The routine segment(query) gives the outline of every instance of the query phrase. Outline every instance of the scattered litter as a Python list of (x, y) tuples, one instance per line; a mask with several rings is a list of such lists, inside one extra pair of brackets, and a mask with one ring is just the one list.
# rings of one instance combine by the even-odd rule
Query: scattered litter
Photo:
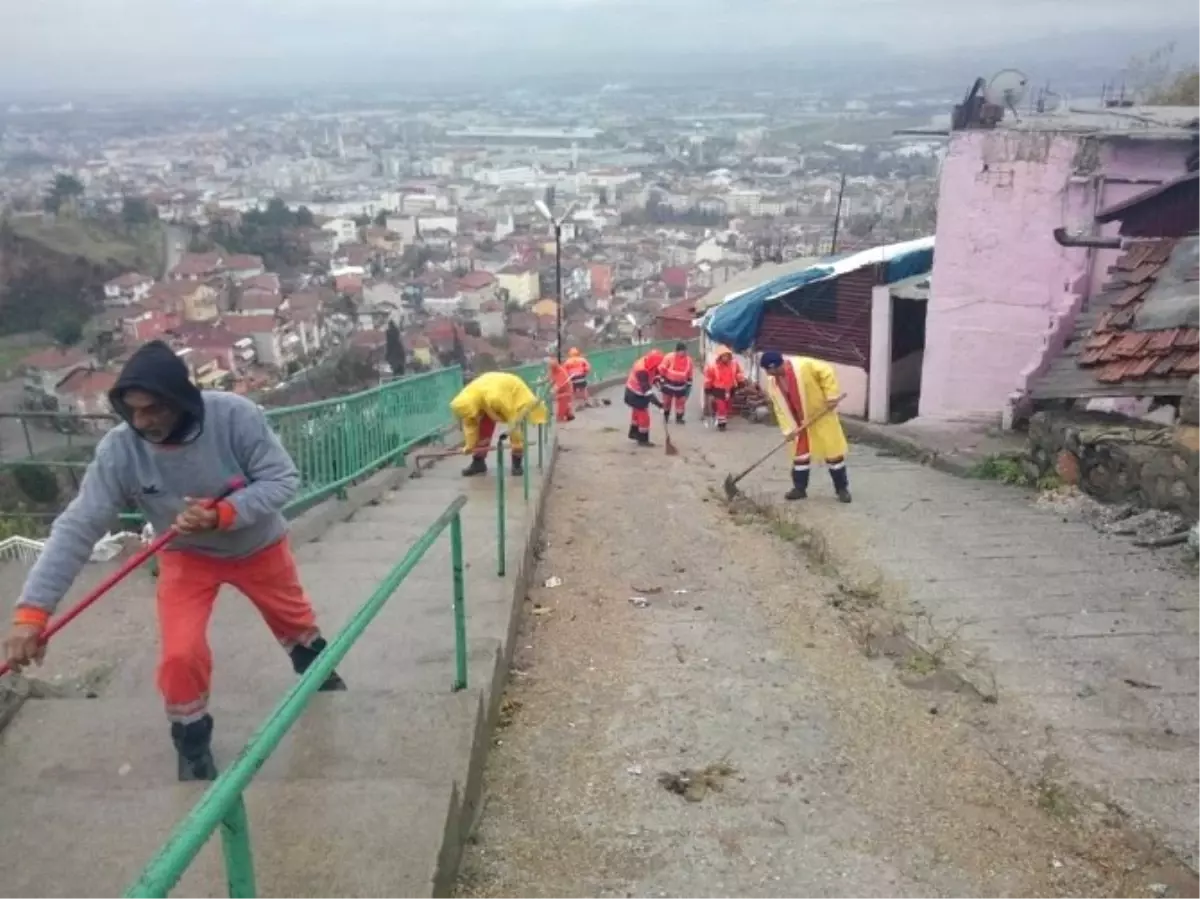
[(1053, 858), (1051, 863), (1053, 867), (1057, 869), (1063, 867), (1063, 862), (1057, 858)]
[(643, 596), (634, 596), (629, 598), (629, 602), (636, 608), (650, 608), (650, 601)]
[(673, 590), (673, 595), (685, 595), (689, 593), (690, 590), (683, 588)]
[(642, 766), (638, 765), (633, 765), (626, 768), (626, 772), (631, 775), (635, 776), (639, 776), (643, 774), (643, 770)]
[(119, 768), (117, 772), (119, 776), (124, 777), (128, 775), (132, 771), (132, 766), (128, 763), (123, 763)]
[(1163, 883), (1153, 883), (1148, 885), (1148, 891), (1153, 895), (1157, 897), (1165, 897), (1169, 891), (1168, 885)]
[(1162, 689), (1160, 685), (1155, 684), (1131, 678), (1125, 678), (1122, 682), (1131, 687), (1141, 689), (1155, 690)]
[(551, 614), (554, 610), (548, 606), (535, 605), (532, 611), (534, 615), (538, 615), (539, 616)]
[(663, 772), (659, 774), (658, 782), (665, 790), (684, 797), (688, 802), (700, 802), (711, 792), (723, 792), (725, 779), (736, 774), (736, 768), (725, 760), (721, 760), (702, 769), (682, 769), (677, 772)]
[(552, 576), (544, 581), (543, 586), (547, 588), (555, 588), (562, 585), (563, 581), (560, 577)]
[(645, 587), (639, 587), (635, 585), (631, 588), (638, 594), (653, 595), (661, 594), (663, 592), (663, 588), (659, 586)]

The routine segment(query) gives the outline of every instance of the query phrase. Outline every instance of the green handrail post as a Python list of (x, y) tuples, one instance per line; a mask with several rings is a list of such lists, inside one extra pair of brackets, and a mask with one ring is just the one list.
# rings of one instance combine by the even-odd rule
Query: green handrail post
[(523, 419), (521, 423), (521, 434), (523, 446), (522, 485), (524, 502), (528, 503), (530, 496), (530, 473), (528, 461), (529, 450), (528, 427), (527, 421)]
[(288, 691), (249, 740), (232, 764), (218, 776), (189, 814), (179, 824), (125, 895), (129, 897), (166, 897), (216, 829), (224, 825), (230, 832), (226, 846), (227, 877), (231, 896), (255, 896), (250, 847), (242, 797), (247, 786), (298, 719), (303, 715), (310, 701), (445, 528), (452, 527), (467, 499), (459, 495), (414, 543), (332, 641)]
[(225, 862), (229, 896), (238, 899), (249, 899), (257, 896), (253, 858), (250, 839), (248, 819), (243, 794), (238, 795), (222, 821), (220, 827), (223, 852)]
[(497, 571), (498, 577), (504, 577), (506, 573), (506, 480), (504, 464), (504, 441), (503, 436), (497, 441), (497, 474), (496, 478), (497, 486), (497, 538), (498, 550)]
[(456, 512), (450, 523), (451, 557), (453, 588), (453, 611), (455, 638), (455, 662), (456, 674), (453, 688), (455, 692), (465, 690), (468, 685), (465, 606), (465, 580), (464, 557), (461, 514)]

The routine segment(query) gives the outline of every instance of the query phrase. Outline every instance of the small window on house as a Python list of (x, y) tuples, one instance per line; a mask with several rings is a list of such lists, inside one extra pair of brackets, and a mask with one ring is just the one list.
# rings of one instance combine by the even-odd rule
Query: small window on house
[(830, 280), (809, 285), (779, 300), (782, 307), (792, 314), (806, 320), (823, 323), (837, 323), (837, 279)]

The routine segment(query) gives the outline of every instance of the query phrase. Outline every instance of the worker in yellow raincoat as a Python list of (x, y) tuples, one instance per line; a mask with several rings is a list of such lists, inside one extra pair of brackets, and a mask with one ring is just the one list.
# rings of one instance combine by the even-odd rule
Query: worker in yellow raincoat
[[(767, 390), (775, 412), (776, 420), (785, 435), (791, 435), (803, 421), (810, 421), (827, 409), (835, 410), (840, 396), (836, 375), (831, 365), (816, 358), (797, 356), (785, 357), (776, 352), (763, 352), (759, 363), (768, 375)], [(788, 500), (806, 499), (812, 461), (825, 461), (829, 469), (837, 497), (843, 503), (852, 502), (845, 460), (848, 445), (836, 411), (831, 411), (796, 436), (793, 452), (792, 475), (793, 488), (785, 495)]]
[(487, 470), (486, 460), (497, 423), (507, 426), (512, 453), (512, 473), (517, 476), (523, 473), (524, 443), (520, 426), (522, 420), (537, 425), (547, 422), (547, 408), (536, 397), (525, 381), (518, 376), (507, 372), (494, 371), (482, 374), (467, 384), (450, 403), (451, 412), (461, 423), (464, 443), (462, 452), (473, 455), (471, 463), (462, 473), (467, 477), (485, 474)]

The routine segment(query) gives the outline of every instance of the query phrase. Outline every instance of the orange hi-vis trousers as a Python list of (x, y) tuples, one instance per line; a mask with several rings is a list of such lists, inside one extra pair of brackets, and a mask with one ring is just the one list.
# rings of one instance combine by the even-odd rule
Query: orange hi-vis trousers
[(186, 551), (165, 551), (160, 554), (160, 572), (157, 584), (157, 608), (161, 639), (161, 651), (157, 680), (169, 720), (186, 724), (204, 717), (207, 711), (213, 664), (207, 631), (219, 588), (228, 583), (250, 598), (276, 639), (287, 651), (298, 645), (308, 646), (320, 636), (311, 602), (300, 582), (298, 569), (286, 538), (247, 557), (239, 559), (216, 558)]

